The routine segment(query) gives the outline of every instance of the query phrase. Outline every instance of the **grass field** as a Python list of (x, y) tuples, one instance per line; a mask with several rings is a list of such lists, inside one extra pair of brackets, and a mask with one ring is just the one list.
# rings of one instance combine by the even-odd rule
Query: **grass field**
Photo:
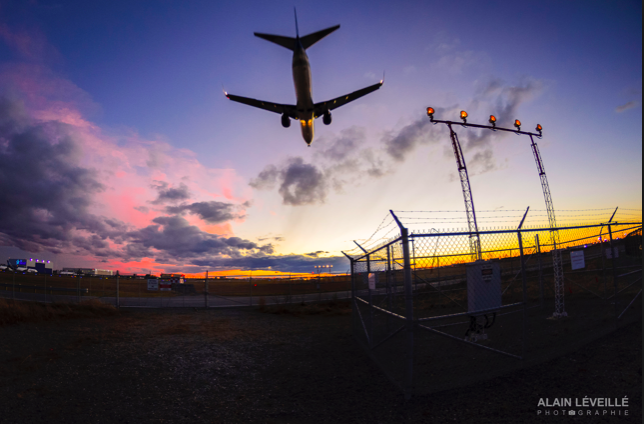
[(41, 322), (45, 321), (50, 322), (54, 320), (65, 318), (78, 318), (101, 317), (112, 316), (118, 313), (117, 309), (114, 306), (105, 304), (97, 300), (88, 300), (77, 304), (65, 303), (48, 303), (28, 302), (0, 299), (0, 326), (28, 322)]

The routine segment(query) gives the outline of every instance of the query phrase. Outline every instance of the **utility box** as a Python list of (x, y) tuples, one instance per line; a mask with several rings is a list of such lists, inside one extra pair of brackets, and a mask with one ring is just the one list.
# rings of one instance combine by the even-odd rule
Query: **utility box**
[(501, 299), (501, 278), (500, 263), (498, 259), (494, 259), (486, 261), (479, 260), (466, 265), (467, 279), (468, 307), (468, 312), (473, 312), (475, 317), (476, 311), (485, 310), (489, 310), (485, 313), (493, 312), (493, 308), (500, 308), (502, 304)]

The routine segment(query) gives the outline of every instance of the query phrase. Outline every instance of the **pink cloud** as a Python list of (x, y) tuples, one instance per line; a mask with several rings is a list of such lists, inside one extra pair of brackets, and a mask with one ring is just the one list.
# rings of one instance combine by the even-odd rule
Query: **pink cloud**
[(38, 31), (33, 30), (28, 32), (20, 30), (18, 31), (10, 29), (8, 25), (0, 22), (0, 38), (12, 49), (24, 58), (31, 60), (39, 60), (44, 57), (47, 50), (52, 51), (54, 50), (52, 46), (48, 44), (44, 36)]
[[(77, 156), (69, 159), (96, 173), (98, 181), (105, 187), (102, 191), (93, 195), (90, 211), (93, 215), (119, 221), (125, 224), (131, 232), (154, 224), (153, 219), (166, 215), (165, 204), (152, 204), (159, 196), (158, 185), (163, 182), (169, 188), (187, 187), (188, 196), (181, 201), (187, 203), (218, 201), (238, 205), (235, 209), (242, 212), (235, 216), (243, 216), (243, 203), (249, 200), (252, 192), (234, 169), (220, 169), (210, 168), (201, 163), (194, 152), (173, 146), (166, 141), (141, 137), (135, 130), (117, 132), (104, 129), (89, 120), (86, 115), (87, 110), (95, 110), (96, 106), (85, 92), (69, 81), (56, 76), (42, 66), (21, 64), (0, 67), (0, 85), (7, 87), (22, 101), (29, 116), (39, 122), (53, 121), (65, 124), (80, 150)], [(235, 236), (230, 222), (211, 224), (187, 212), (185, 218), (192, 225), (207, 233), (228, 237)], [(154, 258), (145, 257), (140, 260), (131, 262), (109, 259), (106, 265), (99, 265), (97, 257), (93, 259), (97, 267), (116, 268), (124, 272), (130, 269), (158, 269), (163, 265), (154, 263)], [(122, 253), (125, 246), (109, 239), (107, 250)], [(82, 254), (82, 249), (73, 252), (79, 261), (92, 261), (91, 257)], [(78, 237), (90, 237), (90, 233), (78, 231)], [(0, 27), (3, 37), (7, 37), (6, 27)], [(21, 46), (28, 46), (28, 42), (23, 40), (21, 44), (13, 40)], [(244, 218), (236, 218), (239, 223)]]

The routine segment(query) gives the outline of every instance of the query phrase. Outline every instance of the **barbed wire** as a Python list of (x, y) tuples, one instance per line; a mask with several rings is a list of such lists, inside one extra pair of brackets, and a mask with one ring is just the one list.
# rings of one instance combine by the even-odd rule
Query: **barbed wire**
[[(466, 211), (460, 210), (431, 211), (399, 211), (393, 211), (396, 213), (462, 213)], [(576, 212), (595, 211), (616, 210), (613, 208), (600, 208), (596, 209), (558, 209), (554, 212)], [(524, 213), (525, 209), (518, 210), (502, 209), (498, 209), (496, 210), (477, 210), (476, 213), (501, 212), (520, 212)], [(640, 209), (618, 208), (617, 212), (622, 211), (643, 211)], [(545, 212), (548, 210), (536, 209), (531, 209), (532, 211)]]

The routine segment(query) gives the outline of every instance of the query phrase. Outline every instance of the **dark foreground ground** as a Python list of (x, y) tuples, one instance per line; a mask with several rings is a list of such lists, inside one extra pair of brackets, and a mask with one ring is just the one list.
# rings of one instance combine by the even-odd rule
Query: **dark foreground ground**
[[(413, 398), (407, 403), (350, 336), (350, 315), (302, 315), (261, 313), (255, 309), (185, 310), (124, 310), (112, 317), (67, 319), (44, 323), (17, 324), (0, 327), (0, 424), (8, 423), (273, 423), (445, 423), (549, 423), (642, 422), (642, 327), (640, 321), (587, 345), (580, 350), (539, 365), (470, 386)], [(621, 398), (628, 397), (628, 408), (606, 408), (621, 411), (622, 416), (554, 416), (555, 408), (538, 408), (539, 398)]]

